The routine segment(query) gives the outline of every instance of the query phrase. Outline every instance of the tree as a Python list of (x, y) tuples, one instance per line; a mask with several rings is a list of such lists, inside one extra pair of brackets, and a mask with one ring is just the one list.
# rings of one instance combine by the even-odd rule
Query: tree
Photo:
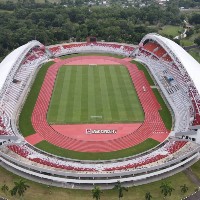
[(196, 43), (199, 47), (200, 45), (200, 37), (196, 37), (198, 38), (195, 38), (194, 43)]
[(9, 192), (9, 187), (5, 184), (1, 187), (1, 191), (5, 194), (7, 193), (8, 190)]
[(27, 183), (23, 180), (21, 178), (19, 182), (14, 182), (15, 185), (11, 191), (11, 195), (14, 196), (16, 196), (17, 194), (21, 197), (19, 198), (22, 198), (25, 192), (30, 186), (26, 184)]
[(95, 186), (93, 190), (92, 188), (92, 193), (93, 199), (100, 200), (100, 197), (102, 192), (98, 186)]
[(194, 31), (191, 27), (189, 30), (188, 29), (186, 33), (187, 37), (189, 37), (194, 34)]
[(180, 44), (180, 39), (176, 39), (178, 38), (172, 40), (177, 43), (179, 46)]
[(150, 193), (151, 192), (147, 192), (145, 195), (145, 200), (151, 200), (152, 196)]
[(164, 199), (168, 196), (171, 196), (172, 191), (175, 190), (170, 184), (171, 183), (166, 182), (162, 182), (161, 187), (160, 185), (161, 191), (162, 195), (163, 193)]
[(189, 18), (189, 23), (194, 24), (200, 24), (200, 14), (198, 13), (194, 13), (190, 19)]
[(181, 193), (184, 194), (188, 191), (188, 186), (187, 188), (186, 184), (180, 186), (181, 190)]
[(126, 187), (122, 187), (121, 183), (119, 180), (116, 185), (115, 184), (114, 189), (118, 190), (118, 194), (119, 200), (123, 197), (123, 191), (128, 191), (128, 190)]

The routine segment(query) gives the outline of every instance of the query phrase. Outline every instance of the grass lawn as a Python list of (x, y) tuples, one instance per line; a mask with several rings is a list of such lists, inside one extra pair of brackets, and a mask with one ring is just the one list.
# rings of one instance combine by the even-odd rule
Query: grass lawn
[(195, 33), (193, 34), (189, 37), (187, 37), (183, 39), (180, 41), (182, 47), (183, 46), (190, 46), (195, 44), (194, 41), (199, 35), (199, 33)]
[(161, 28), (163, 29), (159, 31), (159, 34), (164, 35), (162, 34), (166, 35), (170, 35), (174, 37), (178, 35), (179, 35), (179, 31), (181, 31), (182, 33), (183, 29), (183, 28), (179, 26), (177, 26), (167, 25)]
[[(45, 0), (35, 0), (35, 3), (43, 4), (46, 3)], [(59, 3), (62, 1), (60, 0), (48, 0), (49, 3)], [(10, 2), (16, 3), (19, 1), (17, 0), (10, 0)], [(0, 2), (7, 2), (7, 0), (0, 0)]]
[(191, 41), (193, 41), (197, 38), (198, 38), (200, 34), (196, 32), (196, 33), (193, 34), (189, 37)]
[(192, 49), (188, 52), (200, 63), (200, 48), (195, 48), (197, 49)]
[[(180, 191), (180, 185), (186, 184), (189, 189), (185, 196), (193, 193), (197, 186), (192, 183), (186, 176), (184, 173), (179, 173), (175, 175), (166, 179), (149, 184), (144, 185), (140, 186), (130, 187), (128, 192), (124, 192), (124, 200), (143, 200), (145, 196), (146, 192), (150, 192), (153, 197), (153, 200), (159, 200), (164, 199), (160, 191), (160, 186), (163, 181), (171, 182), (172, 186), (175, 190), (173, 191), (171, 196), (166, 199), (171, 200), (180, 200), (183, 196)], [(48, 187), (44, 185), (27, 180), (25, 181), (30, 187), (25, 193), (23, 200), (56, 200), (54, 199), (61, 200), (93, 200), (92, 196), (91, 191), (78, 190), (74, 190), (52, 187)], [(0, 167), (0, 185), (1, 187), (4, 183), (9, 186), (10, 189), (12, 189), (14, 185), (13, 182), (15, 181), (19, 181), (20, 177), (11, 173)], [(118, 200), (118, 195), (117, 191), (113, 190), (102, 191), (101, 200)], [(0, 189), (0, 196), (5, 197), (11, 200), (19, 199), (20, 198), (13, 197), (8, 193), (6, 196)]]
[(69, 150), (61, 148), (47, 142), (48, 141), (43, 141), (35, 145), (36, 147), (52, 154), (68, 158), (83, 160), (107, 160), (121, 158), (130, 156), (138, 154), (148, 150), (158, 145), (160, 143), (155, 140), (152, 139), (148, 139), (143, 142), (135, 146), (125, 149), (117, 151), (111, 152), (100, 153), (96, 153), (78, 152)]
[(118, 66), (65, 66), (60, 68), (56, 80), (47, 116), (47, 119), (50, 124), (95, 123), (105, 123), (142, 122), (144, 119), (144, 114), (136, 92), (127, 69), (123, 66)]
[[(6, 0), (0, 0), (0, 3), (6, 3), (8, 1)], [(9, 2), (17, 3), (17, 0), (12, 0)]]
[(195, 163), (191, 168), (193, 172), (197, 175), (197, 178), (198, 176), (200, 180), (200, 161), (199, 161)]
[(13, 13), (15, 11), (3, 10), (5, 9), (0, 9), (0, 13)]
[(182, 47), (186, 46), (190, 46), (194, 45), (194, 40), (192, 40), (189, 38), (183, 38), (185, 39), (181, 39), (180, 42), (181, 46), (184, 46)]
[(82, 53), (78, 54), (74, 54), (66, 55), (60, 57), (61, 59), (65, 59), (73, 57), (82, 56), (108, 56), (118, 58), (125, 58), (125, 56), (116, 54), (108, 53)]
[[(60, 0), (47, 0), (51, 3), (60, 3)], [(45, 0), (35, 0), (36, 3), (45, 3)]]
[(138, 69), (143, 71), (148, 82), (151, 86), (155, 85), (149, 73), (144, 65), (138, 62), (133, 60), (132, 62), (131, 60), (131, 63), (136, 64), (138, 68)]
[(200, 13), (200, 9), (198, 8), (191, 8), (187, 9), (181, 9), (180, 11), (182, 14), (183, 12), (185, 16), (187, 14), (188, 17), (192, 16), (190, 15), (196, 13)]
[(36, 80), (33, 84), (31, 88), (30, 92), (26, 100), (22, 110), (19, 117), (19, 126), (20, 130), (23, 135), (23, 136), (27, 136), (31, 134), (35, 133), (35, 131), (32, 126), (31, 120), (31, 116), (37, 99), (39, 92), (43, 82), (45, 76), (48, 69), (54, 62), (49, 62), (44, 64), (38, 73), (35, 80)]
[(170, 112), (164, 101), (159, 92), (156, 88), (154, 88), (152, 89), (158, 101), (161, 106), (161, 110), (159, 110), (160, 116), (161, 116), (163, 121), (165, 125), (168, 130), (171, 130), (172, 124), (172, 117)]

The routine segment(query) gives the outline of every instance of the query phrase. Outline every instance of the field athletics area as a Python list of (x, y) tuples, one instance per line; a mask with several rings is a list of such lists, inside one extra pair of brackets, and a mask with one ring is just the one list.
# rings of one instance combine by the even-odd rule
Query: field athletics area
[(90, 66), (64, 66), (59, 69), (55, 84), (53, 93), (47, 116), (47, 121), (51, 124), (71, 124), (75, 123), (79, 124), (84, 123), (106, 123), (143, 122), (144, 118), (144, 114), (137, 95), (132, 83), (128, 70), (123, 66), (119, 65), (103, 65), (105, 66), (97, 65)]
[[(36, 145), (46, 141), (58, 147), (69, 150), (83, 152), (107, 152), (116, 151), (132, 147), (141, 143), (150, 138), (161, 142), (168, 136), (168, 132), (159, 114), (161, 108), (143, 72), (138, 69), (135, 64), (130, 63), (128, 58), (122, 59), (105, 56), (80, 56), (78, 57), (70, 58), (63, 60), (58, 58), (53, 60), (56, 62), (50, 66), (47, 71), (32, 113), (31, 121), (34, 133), (27, 134), (26, 140), (33, 145)], [(127, 80), (131, 86), (134, 93), (134, 86), (145, 116), (144, 122), (140, 122), (132, 123), (134, 122), (100, 123), (93, 122), (88, 123), (84, 123), (50, 124), (47, 120), (47, 115), (52, 96), (54, 93), (54, 88), (59, 71), (63, 69), (81, 71), (91, 68), (99, 73), (102, 69), (113, 70), (124, 70), (126, 73), (120, 73), (123, 78), (128, 76)], [(86, 134), (86, 129), (97, 130), (102, 130), (109, 129), (116, 130), (117, 134)], [(89, 66), (92, 64), (96, 64), (98, 66)], [(78, 82), (74, 81), (74, 84), (78, 84)], [(115, 84), (112, 86), (118, 88)], [(121, 85), (120, 81), (117, 85)], [(62, 91), (60, 95), (64, 95)], [(118, 80), (118, 79), (115, 75), (115, 79)], [(97, 107), (95, 105), (95, 112)]]

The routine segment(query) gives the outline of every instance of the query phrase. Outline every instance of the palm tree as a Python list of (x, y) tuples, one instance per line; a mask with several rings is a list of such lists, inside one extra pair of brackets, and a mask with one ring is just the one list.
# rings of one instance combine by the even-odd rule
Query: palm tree
[(184, 185), (180, 186), (181, 190), (181, 193), (185, 194), (188, 190), (188, 188), (185, 183)]
[(96, 186), (95, 186), (93, 190), (92, 188), (92, 193), (93, 199), (100, 200), (100, 198), (102, 191), (101, 192), (100, 187)]
[(5, 195), (7, 192), (8, 190), (9, 192), (9, 187), (5, 184), (1, 187), (2, 193), (3, 191)]
[(161, 191), (161, 192), (164, 196), (164, 200), (169, 194), (170, 197), (173, 190), (176, 190), (169, 184), (171, 183), (166, 182), (162, 182), (161, 187), (160, 185)]
[(124, 187), (121, 186), (121, 182), (119, 180), (116, 185), (115, 184), (114, 189), (118, 190), (118, 194), (119, 200), (123, 197), (123, 191), (128, 191), (128, 189)]
[(150, 193), (151, 192), (147, 192), (145, 195), (145, 200), (151, 200), (152, 196)]
[(14, 196), (18, 194), (20, 197), (21, 198), (22, 198), (25, 192), (30, 186), (26, 184), (27, 183), (23, 180), (21, 178), (19, 182), (14, 182), (15, 185), (11, 191), (11, 195)]

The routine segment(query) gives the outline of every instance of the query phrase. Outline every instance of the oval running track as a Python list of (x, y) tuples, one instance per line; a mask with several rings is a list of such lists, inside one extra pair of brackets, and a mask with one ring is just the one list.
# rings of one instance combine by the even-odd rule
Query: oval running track
[[(131, 147), (138, 144), (142, 142), (148, 138), (152, 138), (157, 140), (161, 142), (167, 137), (169, 132), (166, 128), (159, 114), (160, 105), (154, 95), (150, 86), (145, 77), (144, 73), (138, 69), (136, 65), (131, 63), (126, 59), (122, 59), (105, 56), (80, 56), (58, 61), (48, 69), (32, 114), (32, 124), (36, 132), (42, 139), (47, 141), (55, 145), (66, 149), (83, 152), (107, 152), (119, 150)], [(70, 65), (75, 63), (80, 65), (88, 63), (89, 64), (97, 64), (102, 62), (107, 63), (120, 64), (125, 66), (128, 70), (130, 75), (142, 106), (145, 114), (145, 119), (141, 126), (137, 130), (131, 131), (127, 134), (122, 137), (118, 138), (105, 140), (101, 141), (90, 141), (74, 138), (64, 134), (60, 133), (55, 130), (49, 125), (47, 121), (46, 116), (48, 109), (54, 86), (55, 81), (59, 68), (65, 65)], [(145, 87), (146, 91), (142, 88)]]

